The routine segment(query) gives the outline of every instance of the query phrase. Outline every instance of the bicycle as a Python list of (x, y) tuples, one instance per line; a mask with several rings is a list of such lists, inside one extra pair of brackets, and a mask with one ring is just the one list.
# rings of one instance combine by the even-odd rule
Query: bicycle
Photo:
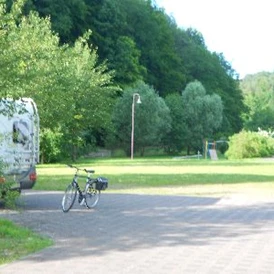
[[(62, 208), (63, 212), (68, 212), (72, 207), (76, 199), (77, 194), (78, 192), (78, 203), (83, 206), (85, 205), (88, 209), (94, 208), (100, 200), (101, 190), (105, 190), (108, 186), (108, 181), (106, 178), (102, 177), (95, 178), (91, 178), (91, 174), (95, 173), (95, 171), (87, 169), (82, 169), (72, 165), (67, 165), (70, 167), (76, 169), (72, 182), (68, 185), (65, 191), (62, 201)], [(86, 180), (85, 188), (82, 191), (78, 183), (78, 178), (85, 178)], [(80, 171), (83, 171), (88, 174), (84, 176), (79, 174)]]

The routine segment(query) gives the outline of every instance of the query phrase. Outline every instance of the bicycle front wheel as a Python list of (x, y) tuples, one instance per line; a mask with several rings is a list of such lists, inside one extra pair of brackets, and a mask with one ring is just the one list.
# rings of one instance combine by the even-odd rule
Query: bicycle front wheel
[(100, 197), (100, 191), (95, 188), (94, 184), (91, 185), (90, 184), (86, 190), (85, 199), (85, 203), (87, 207), (88, 208), (92, 208), (96, 206), (99, 201)]
[(75, 185), (73, 184), (69, 184), (66, 190), (62, 200), (62, 208), (63, 212), (68, 212), (72, 207), (75, 201), (76, 196), (77, 192), (77, 189)]

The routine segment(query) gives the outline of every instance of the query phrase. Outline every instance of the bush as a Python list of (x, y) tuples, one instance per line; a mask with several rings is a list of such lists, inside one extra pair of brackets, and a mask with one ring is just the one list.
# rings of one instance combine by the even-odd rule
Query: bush
[(263, 157), (272, 156), (274, 153), (274, 139), (271, 137), (263, 135), (257, 132), (243, 131), (237, 134), (236, 134), (229, 138), (229, 148), (225, 154), (228, 159), (241, 159), (248, 158)]
[(1, 182), (3, 183), (0, 183), (0, 201), (2, 201), (5, 207), (11, 209), (15, 209), (16, 207), (16, 201), (17, 199), (20, 195), (20, 191), (17, 189), (12, 189), (12, 183), (4, 182), (6, 183)]
[(7, 182), (4, 176), (3, 175), (3, 162), (0, 158), (0, 203), (3, 203), (6, 208), (15, 209), (16, 207), (16, 201), (20, 194), (19, 190), (13, 189), (12, 190), (12, 186), (15, 184), (12, 182)]
[(62, 133), (58, 130), (53, 131), (49, 129), (43, 129), (40, 134), (40, 142), (41, 162), (44, 163), (52, 163), (61, 160), (61, 151)]

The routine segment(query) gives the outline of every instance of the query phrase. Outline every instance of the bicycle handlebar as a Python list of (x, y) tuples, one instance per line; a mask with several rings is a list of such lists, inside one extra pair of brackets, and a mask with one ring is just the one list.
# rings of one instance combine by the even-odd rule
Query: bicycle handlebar
[(81, 170), (81, 171), (85, 171), (87, 173), (95, 173), (95, 170), (83, 169), (80, 168), (70, 164), (68, 164), (66, 165), (72, 168), (74, 168), (78, 171)]

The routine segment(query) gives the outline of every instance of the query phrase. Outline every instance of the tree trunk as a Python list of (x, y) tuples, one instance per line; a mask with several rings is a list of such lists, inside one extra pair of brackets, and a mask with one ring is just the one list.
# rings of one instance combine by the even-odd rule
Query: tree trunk
[(187, 146), (187, 155), (190, 155), (190, 146)]
[(78, 150), (76, 145), (73, 145), (72, 150), (72, 158), (73, 162), (75, 162), (78, 156)]

